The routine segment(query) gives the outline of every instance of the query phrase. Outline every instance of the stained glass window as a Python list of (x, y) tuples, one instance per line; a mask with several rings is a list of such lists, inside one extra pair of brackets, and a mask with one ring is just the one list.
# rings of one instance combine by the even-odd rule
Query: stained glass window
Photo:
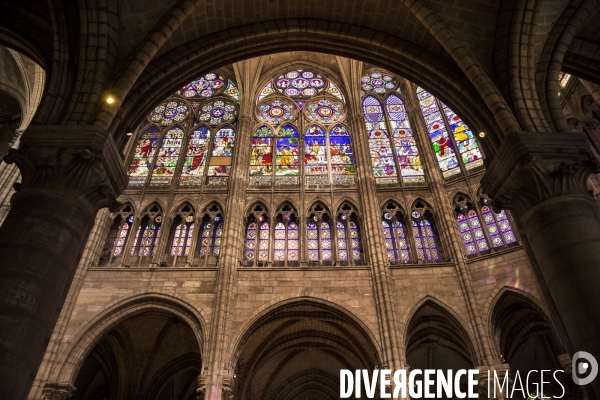
[(325, 131), (318, 125), (311, 125), (304, 134), (305, 139), (304, 148), (304, 158), (306, 181), (307, 184), (319, 184), (323, 185), (329, 183), (326, 136)]
[(341, 124), (337, 124), (330, 129), (329, 134), (329, 149), (331, 169), (332, 179), (333, 184), (354, 184), (354, 179), (355, 169), (350, 134), (346, 128)]
[[(225, 85), (225, 81), (223, 77), (211, 72), (186, 85), (179, 91), (177, 93), (187, 98), (194, 98), (199, 97), (204, 98), (208, 98), (221, 92)], [(228, 87), (229, 91), (231, 88), (229, 85)]]
[(307, 238), (308, 256), (308, 260), (310, 261), (319, 262), (319, 237), (318, 232), (317, 223), (313, 221), (309, 221), (307, 225)]
[(458, 213), (457, 216), (457, 221), (466, 250), (468, 255), (472, 255), (480, 252), (487, 251), (489, 248), (476, 211), (467, 209)]
[(228, 80), (228, 84), (226, 89), (225, 89), (224, 93), (229, 96), (233, 99), (238, 103), (239, 103), (239, 91), (236, 86), (232, 81)]
[(369, 145), (374, 176), (376, 183), (381, 184), (397, 183), (397, 173), (392, 149), (384, 118), (384, 110), (380, 101), (376, 98), (372, 96), (366, 96), (363, 101), (363, 111), (367, 128)]
[(216, 215), (213, 220), (205, 220), (200, 236), (199, 252), (198, 253), (200, 257), (215, 256), (219, 256), (223, 224), (221, 215)]
[(338, 260), (343, 261), (348, 261), (348, 249), (345, 224), (341, 221), (338, 221), (336, 226), (337, 240)]
[(189, 107), (184, 101), (172, 100), (164, 103), (156, 107), (151, 113), (148, 119), (153, 123), (156, 123), (162, 126), (166, 126), (177, 123), (182, 123), (187, 117), (189, 113)]
[(293, 185), (299, 183), (298, 177), (299, 173), (298, 168), (299, 159), (298, 142), (298, 133), (295, 127), (291, 125), (285, 125), (277, 132), (276, 142), (275, 185)]
[(161, 146), (158, 152), (156, 161), (152, 173), (150, 183), (152, 185), (169, 185), (175, 173), (177, 165), (179, 159), (180, 151), (184, 136), (183, 130), (179, 127), (174, 127), (167, 131), (164, 135)]
[(209, 185), (226, 185), (231, 169), (231, 164), (235, 139), (235, 132), (231, 127), (226, 127), (221, 129), (216, 133), (209, 162), (208, 173), (207, 173)]
[(312, 101), (303, 107), (303, 112), (309, 120), (325, 123), (337, 122), (343, 118), (345, 113), (345, 109), (342, 103), (336, 100), (326, 99), (317, 99), (319, 100)]
[(564, 72), (560, 72), (559, 77), (559, 83), (562, 88), (565, 88), (567, 85), (571, 77), (571, 75)]
[(328, 84), (327, 87), (326, 92), (331, 94), (341, 100), (345, 103), (345, 101), (344, 97), (342, 93), (332, 80), (328, 80)]
[(201, 122), (216, 126), (225, 123), (232, 122), (237, 116), (237, 106), (232, 102), (227, 100), (217, 99), (204, 104), (198, 111), (198, 118)]
[(325, 87), (325, 81), (320, 75), (306, 70), (299, 69), (297, 70), (293, 70), (281, 75), (277, 78), (275, 86), (281, 92), (293, 98), (307, 98), (323, 91)]
[(266, 122), (276, 125), (293, 120), (297, 114), (297, 108), (293, 102), (284, 98), (283, 99), (277, 98), (272, 98), (258, 105), (256, 109), (256, 114), (260, 120)]
[(417, 147), (407, 115), (404, 103), (400, 97), (394, 94), (390, 94), (386, 100), (386, 109), (388, 114), (393, 141), (402, 178), (406, 182), (424, 182), (424, 173)]
[(494, 213), (489, 206), (485, 205), (481, 209), (486, 226), (491, 238), (493, 247), (503, 247), (501, 246), (512, 244), (517, 242), (517, 240), (504, 210), (499, 213)]
[(180, 185), (197, 185), (202, 183), (206, 161), (207, 148), (210, 142), (211, 135), (209, 129), (205, 127), (200, 127), (191, 132), (189, 137), (187, 150), (184, 161), (182, 171), (180, 177)]
[(399, 263), (407, 263), (410, 259), (408, 245), (405, 232), (404, 227), (398, 216), (396, 216), (389, 212), (384, 212), (383, 216), (382, 225), (384, 232), (384, 240), (389, 262), (392, 264)]
[(263, 88), (259, 94), (259, 96), (257, 102), (259, 102), (269, 95), (275, 92), (273, 88), (273, 82), (271, 79)]
[(483, 165), (483, 159), (476, 140), (472, 132), (462, 119), (443, 103), (441, 103), (451, 129), (453, 133), (457, 148), (464, 165), (467, 170), (478, 167)]
[(431, 142), (444, 177), (448, 177), (460, 173), (460, 169), (452, 142), (449, 136), (440, 110), (435, 97), (425, 90), (419, 87), (417, 90), (417, 96), (419, 100), (422, 113), (423, 113)]
[(272, 154), (273, 150), (274, 136), (272, 129), (265, 125), (263, 125), (256, 129), (252, 137), (250, 161), (250, 186), (270, 186), (272, 183), (272, 169), (273, 159)]
[(361, 87), (363, 91), (367, 93), (371, 92), (379, 94), (384, 94), (392, 90), (396, 87), (397, 83), (395, 79), (389, 74), (378, 71), (373, 71), (361, 77)]
[(160, 215), (153, 218), (146, 218), (142, 220), (142, 224), (140, 224), (132, 250), (131, 254), (132, 256), (136, 255), (136, 248), (137, 250), (137, 255), (141, 257), (147, 257), (154, 256), (156, 247), (159, 238), (162, 219)]
[(331, 232), (329, 223), (325, 221), (321, 221), (320, 226), (320, 237), (321, 253), (321, 257), (323, 261), (332, 261), (332, 251)]
[(298, 226), (296, 222), (285, 216), (283, 219), (279, 219), (275, 225), (274, 248), (274, 261), (283, 262), (287, 261), (290, 262), (295, 262), (299, 260), (299, 243)]
[(339, 219), (336, 225), (338, 259), (338, 261), (347, 261), (351, 258), (355, 262), (361, 260), (361, 255), (359, 231), (357, 222), (355, 221), (353, 216), (349, 221), (345, 214), (340, 214)]
[(123, 251), (133, 222), (133, 215), (131, 215), (124, 220), (119, 227), (112, 249), (112, 257), (119, 257), (123, 255)]
[(250, 261), (254, 261), (255, 257), (257, 236), (258, 226), (257, 222), (253, 219), (247, 224), (246, 231), (246, 235), (244, 256), (246, 260)]
[(134, 152), (133, 158), (128, 171), (130, 186), (143, 186), (145, 182), (153, 162), (157, 145), (160, 137), (160, 131), (155, 127), (151, 127), (142, 133)]
[(434, 261), (439, 259), (436, 241), (432, 225), (428, 218), (424, 217), (417, 211), (412, 211), (412, 217), (413, 233), (417, 248), (417, 255), (420, 260), (427, 261)]
[(174, 233), (173, 238), (170, 255), (173, 256), (188, 256), (191, 244), (193, 234), (194, 226), (194, 216), (189, 215), (177, 225)]

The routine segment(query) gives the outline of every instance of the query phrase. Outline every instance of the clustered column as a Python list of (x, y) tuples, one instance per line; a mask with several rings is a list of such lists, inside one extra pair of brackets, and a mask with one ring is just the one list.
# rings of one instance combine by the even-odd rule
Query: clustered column
[(21, 399), (26, 395), (40, 362), (74, 276), (97, 211), (101, 208), (113, 205), (117, 195), (126, 187), (127, 177), (117, 150), (107, 131), (88, 126), (33, 126), (25, 133), (19, 150), (12, 149), (5, 159), (8, 164), (16, 163), (21, 172), (22, 180), (11, 200), (11, 209), (0, 229), (0, 306), (3, 310), (0, 320), (0, 391), (8, 399)]

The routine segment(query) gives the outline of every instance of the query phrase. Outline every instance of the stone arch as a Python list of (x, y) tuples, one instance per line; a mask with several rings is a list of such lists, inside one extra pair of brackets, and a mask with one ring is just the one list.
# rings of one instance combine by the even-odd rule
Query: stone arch
[(307, 203), (305, 211), (308, 215), (313, 208), (319, 205), (323, 207), (325, 210), (324, 212), (329, 214), (331, 217), (331, 204), (326, 200), (319, 196), (314, 199), (308, 204)]
[[(264, 307), (260, 312), (245, 321), (240, 331), (232, 342), (231, 365), (237, 375), (236, 387), (237, 395), (243, 397), (249, 394), (259, 393), (259, 398), (288, 398), (280, 395), (281, 388), (287, 387), (294, 382), (297, 387), (301, 381), (304, 390), (314, 389), (317, 384), (315, 370), (321, 371), (321, 375), (338, 376), (339, 370), (325, 371), (331, 365), (315, 361), (325, 357), (333, 363), (335, 367), (354, 369), (365, 368), (371, 369), (380, 364), (380, 355), (373, 339), (365, 328), (355, 316), (337, 304), (310, 296), (306, 294), (301, 297), (289, 298)], [(330, 384), (331, 388), (337, 388), (337, 385)]]
[(224, 214), (226, 214), (225, 204), (222, 199), (216, 198), (208, 198), (196, 208), (197, 212), (201, 214), (201, 213), (205, 212), (206, 209), (215, 204), (221, 209)]
[(281, 200), (277, 203), (276, 202), (275, 207), (273, 207), (274, 212), (273, 215), (275, 215), (280, 209), (286, 205), (286, 203), (290, 205), (296, 212), (296, 215), (301, 208), (298, 205), (296, 201), (291, 198), (286, 196)]
[(173, 215), (175, 212), (186, 204), (190, 206), (194, 213), (197, 212), (197, 207), (196, 209), (195, 203), (191, 197), (187, 196), (185, 196), (185, 197), (181, 199), (173, 206), (171, 208), (169, 211), (169, 216)]
[(255, 207), (259, 205), (263, 207), (265, 212), (270, 215), (271, 215), (271, 211), (270, 207), (268, 207), (264, 201), (260, 200), (255, 200), (245, 207), (244, 212), (244, 216), (247, 216), (250, 211)]
[(411, 369), (425, 369), (429, 368), (447, 370), (468, 369), (477, 366), (482, 357), (477, 348), (477, 343), (471, 332), (457, 313), (438, 300), (430, 296), (426, 296), (412, 308), (406, 319), (404, 335), (405, 351), (407, 363)]
[(56, 381), (74, 382), (76, 376), (85, 358), (102, 337), (128, 318), (150, 311), (174, 316), (184, 321), (193, 331), (196, 337), (200, 354), (207, 354), (205, 335), (207, 331), (206, 317), (202, 311), (196, 309), (182, 299), (161, 293), (146, 293), (119, 300), (109, 305), (100, 313), (79, 330), (74, 336), (73, 340), (63, 352), (64, 355), (57, 360), (56, 367), (49, 380)]
[[(490, 133), (482, 143), (486, 154), (492, 155), (503, 136), (496, 124), (490, 123), (496, 119), (486, 106), (482, 107), (479, 95), (465, 76), (456, 69), (444, 68), (438, 56), (423, 50), (418, 55), (412, 54), (409, 43), (401, 39), (373, 31), (373, 35), (381, 34), (381, 41), (366, 40), (370, 29), (359, 29), (360, 34), (348, 33), (355, 31), (350, 25), (342, 36), (326, 28), (327, 22), (323, 21), (315, 27), (307, 29), (312, 23), (307, 20), (297, 19), (292, 21), (280, 20), (277, 25), (269, 26), (258, 24), (247, 26), (256, 34), (251, 37), (240, 38), (238, 27), (229, 32), (219, 32), (214, 35), (221, 40), (210, 40), (206, 37), (196, 39), (197, 46), (185, 45), (169, 52), (152, 62), (140, 76), (111, 125), (111, 131), (121, 131), (126, 125), (134, 126), (138, 124), (152, 104), (177, 89), (180, 83), (227, 62), (233, 62), (268, 53), (272, 50), (281, 51), (302, 49), (310, 51), (325, 52), (373, 63), (395, 73), (405, 73), (407, 78), (425, 87), (459, 113), (468, 124)], [(176, 53), (181, 61), (173, 65), (172, 58)], [(294, 30), (293, 37), (282, 32), (282, 30)], [(499, 126), (510, 124), (511, 117)], [(202, 44), (212, 42), (210, 49)], [(261, 46), (252, 46), (260, 41)], [(152, 87), (152, 93), (146, 92)], [(336, 23), (341, 28), (345, 25)], [(490, 92), (490, 87), (484, 93)]]

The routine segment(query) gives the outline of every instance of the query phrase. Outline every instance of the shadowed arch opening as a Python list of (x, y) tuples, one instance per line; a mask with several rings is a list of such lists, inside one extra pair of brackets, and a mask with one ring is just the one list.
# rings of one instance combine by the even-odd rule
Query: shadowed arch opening
[[(472, 369), (477, 364), (475, 351), (466, 331), (453, 315), (432, 300), (426, 300), (413, 315), (408, 325), (406, 340), (406, 352), (407, 362), (411, 370), (420, 369), (436, 369), (456, 371), (460, 369)], [(467, 380), (464, 376), (460, 385), (462, 391), (467, 392)], [(432, 390), (432, 392), (437, 392), (436, 384)]]
[[(500, 358), (510, 365), (510, 373), (513, 381), (518, 373), (523, 382), (530, 371), (537, 371), (530, 374), (532, 381), (540, 381), (539, 370), (565, 370), (559, 360), (559, 356), (565, 354), (566, 350), (545, 314), (530, 300), (523, 295), (510, 291), (505, 291), (497, 302), (492, 313), (493, 334), (501, 352)], [(570, 375), (560, 374), (555, 375), (566, 389), (565, 397), (581, 398), (581, 393), (572, 382)], [(544, 385), (544, 396), (560, 396), (563, 390), (554, 379), (550, 379), (550, 383)], [(521, 394), (515, 394), (518, 399)]]
[(372, 369), (380, 363), (375, 347), (367, 333), (350, 317), (344, 313), (331, 307), (307, 300), (276, 307), (254, 323), (243, 337), (236, 353), (234, 388), (234, 397), (240, 399), (252, 399), (256, 398), (277, 400), (312, 399), (317, 400), (335, 398), (339, 397), (339, 369)]
[(197, 378), (201, 370), (202, 361), (196, 335), (188, 324), (174, 315), (167, 312), (155, 310), (149, 310), (132, 316), (122, 321), (103, 336), (89, 353), (78, 372), (73, 385), (77, 388), (72, 398), (76, 400), (117, 399), (187, 399), (194, 393), (197, 386)]

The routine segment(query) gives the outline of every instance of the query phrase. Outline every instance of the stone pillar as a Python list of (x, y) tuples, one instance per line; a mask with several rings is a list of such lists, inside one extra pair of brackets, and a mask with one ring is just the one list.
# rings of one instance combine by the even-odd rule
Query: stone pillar
[[(600, 360), (600, 266), (600, 219), (597, 203), (587, 192), (586, 181), (591, 172), (598, 172), (598, 161), (592, 156), (586, 137), (582, 134), (536, 133), (522, 132), (508, 136), (487, 169), (482, 181), (482, 187), (493, 200), (495, 207), (510, 209), (521, 224), (543, 276), (573, 345), (569, 352), (585, 350)], [(589, 398), (600, 397), (600, 379), (584, 387)]]
[(23, 399), (28, 392), (62, 307), (98, 209), (115, 204), (116, 196), (126, 187), (126, 175), (116, 147), (107, 132), (91, 126), (37, 126), (29, 128), (23, 137), (19, 150), (12, 149), (5, 159), (8, 164), (16, 163), (21, 172), (22, 180), (11, 200), (11, 210), (0, 228), (0, 339), (0, 392), (8, 399)]
[(47, 383), (43, 390), (43, 400), (65, 400), (71, 397), (76, 389), (75, 387), (67, 383)]
[(233, 306), (238, 264), (243, 253), (244, 237), (244, 223), (243, 212), (245, 207), (248, 178), (249, 153), (247, 150), (250, 145), (252, 122), (251, 114), (242, 114), (239, 118), (239, 128), (236, 134), (237, 139), (233, 162), (233, 168), (229, 179), (227, 200), (225, 212), (221, 249), (218, 266), (217, 285), (213, 309), (214, 318), (211, 324), (209, 351), (207, 365), (208, 372), (204, 399), (215, 400), (230, 400), (231, 389), (229, 383), (233, 377), (234, 366), (228, 365), (227, 360), (226, 348), (229, 343), (228, 339), (231, 310)]

